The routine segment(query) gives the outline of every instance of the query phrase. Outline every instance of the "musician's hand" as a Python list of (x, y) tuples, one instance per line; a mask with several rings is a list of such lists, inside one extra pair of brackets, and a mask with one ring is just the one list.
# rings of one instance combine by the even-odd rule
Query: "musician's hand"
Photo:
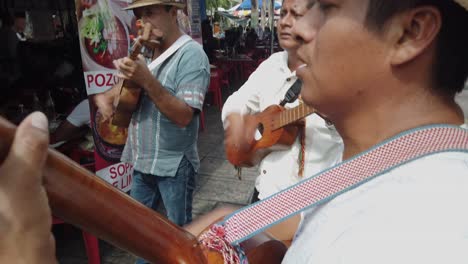
[(41, 113), (36, 112), (26, 118), (20, 125), (17, 130), (13, 144), (7, 157), (0, 167), (0, 263), (56, 263), (55, 252), (55, 242), (51, 230), (51, 214), (45, 190), (42, 184), (43, 171), (46, 159), (48, 144), (48, 125), (47, 118)]
[(248, 151), (252, 147), (252, 143), (255, 138), (256, 127), (247, 126), (246, 121), (246, 116), (243, 116), (238, 113), (233, 113), (228, 116), (226, 120), (225, 135), (225, 145), (228, 146), (234, 147), (240, 151)]
[(93, 99), (96, 105), (97, 106), (102, 117), (102, 121), (108, 120), (109, 119), (113, 116), (114, 112), (114, 101), (117, 95), (117, 88), (113, 87), (113, 88), (106, 92), (93, 95)]
[(139, 55), (137, 60), (133, 61), (133, 60), (127, 57), (119, 59), (114, 61), (114, 65), (119, 71), (118, 77), (133, 81), (139, 86), (143, 88), (147, 88), (150, 80), (154, 78), (152, 74), (148, 68), (145, 60), (143, 56)]
[(296, 121), (292, 123), (291, 124), (291, 125), (300, 126), (305, 126), (305, 118), (303, 118), (301, 119)]

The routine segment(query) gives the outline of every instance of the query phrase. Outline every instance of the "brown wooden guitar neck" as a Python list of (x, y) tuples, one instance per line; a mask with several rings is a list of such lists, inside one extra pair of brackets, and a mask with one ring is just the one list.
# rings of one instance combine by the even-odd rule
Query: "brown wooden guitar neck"
[(225, 143), (226, 156), (230, 163), (239, 167), (250, 167), (257, 164), (267, 155), (273, 150), (269, 149), (274, 145), (291, 146), (295, 141), (299, 130), (297, 125), (290, 125), (295, 122), (315, 112), (314, 109), (304, 104), (301, 104), (291, 109), (285, 109), (277, 105), (272, 105), (266, 108), (263, 112), (253, 115), (244, 115), (244, 121), (248, 131), (254, 130), (252, 128), (257, 128), (262, 135), (261, 139), (248, 142), (249, 148), (240, 149), (237, 145), (229, 142)]
[(272, 124), (273, 122), (272, 130), (275, 130), (281, 128), (297, 121), (315, 112), (315, 109), (314, 109), (310, 107), (305, 104), (302, 103), (297, 106), (293, 108), (285, 110), (281, 112), (277, 115), (273, 117)]
[[(153, 263), (207, 263), (204, 255), (195, 237), (169, 221), (159, 214), (139, 203), (56, 151), (49, 148), (44, 177), (44, 184), (53, 214), (67, 222), (77, 226), (123, 249), (141, 257)], [(0, 117), (0, 165), (4, 161), (13, 140), (16, 127), (4, 119)], [(2, 177), (7, 177), (11, 175), (0, 175)]]

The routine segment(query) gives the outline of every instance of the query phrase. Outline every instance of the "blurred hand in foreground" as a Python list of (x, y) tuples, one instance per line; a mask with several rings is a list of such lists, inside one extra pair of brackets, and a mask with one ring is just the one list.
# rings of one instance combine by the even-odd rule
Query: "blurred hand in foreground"
[(51, 212), (43, 183), (43, 172), (47, 155), (47, 150), (49, 141), (48, 122), (44, 114), (36, 112), (27, 117), (19, 126), (16, 132), (14, 141), (8, 155), (5, 160), (0, 166), (0, 232), (1, 236), (0, 243), (0, 263), (57, 263), (55, 255), (55, 242), (51, 230)]

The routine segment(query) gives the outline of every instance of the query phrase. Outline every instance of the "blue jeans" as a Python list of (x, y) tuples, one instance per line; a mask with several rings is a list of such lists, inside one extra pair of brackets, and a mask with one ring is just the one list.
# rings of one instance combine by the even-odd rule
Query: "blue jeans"
[[(181, 161), (174, 177), (163, 177), (155, 175), (143, 173), (135, 170), (133, 174), (133, 181), (131, 193), (131, 197), (148, 207), (156, 211), (160, 197), (166, 209), (168, 219), (178, 225), (181, 226), (192, 221), (192, 206), (193, 194), (195, 187), (195, 172), (193, 167), (189, 160), (184, 157)], [(149, 263), (142, 259), (137, 259), (137, 264)]]

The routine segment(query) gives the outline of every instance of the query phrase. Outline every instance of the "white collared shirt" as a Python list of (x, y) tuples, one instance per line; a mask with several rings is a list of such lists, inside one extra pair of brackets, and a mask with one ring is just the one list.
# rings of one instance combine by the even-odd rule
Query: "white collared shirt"
[[(295, 72), (291, 72), (287, 64), (287, 52), (279, 52), (274, 54), (260, 65), (241, 88), (227, 99), (222, 112), (223, 123), (229, 113), (251, 114), (261, 112), (270, 105), (279, 104), (290, 87), (297, 79)], [(314, 113), (306, 118), (305, 160), (304, 177), (309, 177), (339, 162), (343, 151), (343, 145), (342, 140), (333, 126), (327, 125), (325, 121)], [(298, 177), (300, 144), (298, 138), (292, 147), (286, 150), (272, 152), (262, 160), (259, 166), (259, 176), (256, 181), (256, 187), (259, 192), (259, 198), (263, 199), (300, 181), (302, 178)], [(294, 103), (285, 105), (288, 109), (299, 105), (298, 99)]]
[[(302, 212), (302, 219), (292, 244), (283, 260), (286, 264), (329, 264), (352, 263), (368, 264), (439, 263), (463, 264), (468, 263), (468, 211), (465, 204), (468, 199), (468, 152), (456, 151), (428, 155), (387, 171), (378, 177), (336, 197), (330, 201)], [(468, 124), (463, 124), (462, 128), (468, 129)]]

